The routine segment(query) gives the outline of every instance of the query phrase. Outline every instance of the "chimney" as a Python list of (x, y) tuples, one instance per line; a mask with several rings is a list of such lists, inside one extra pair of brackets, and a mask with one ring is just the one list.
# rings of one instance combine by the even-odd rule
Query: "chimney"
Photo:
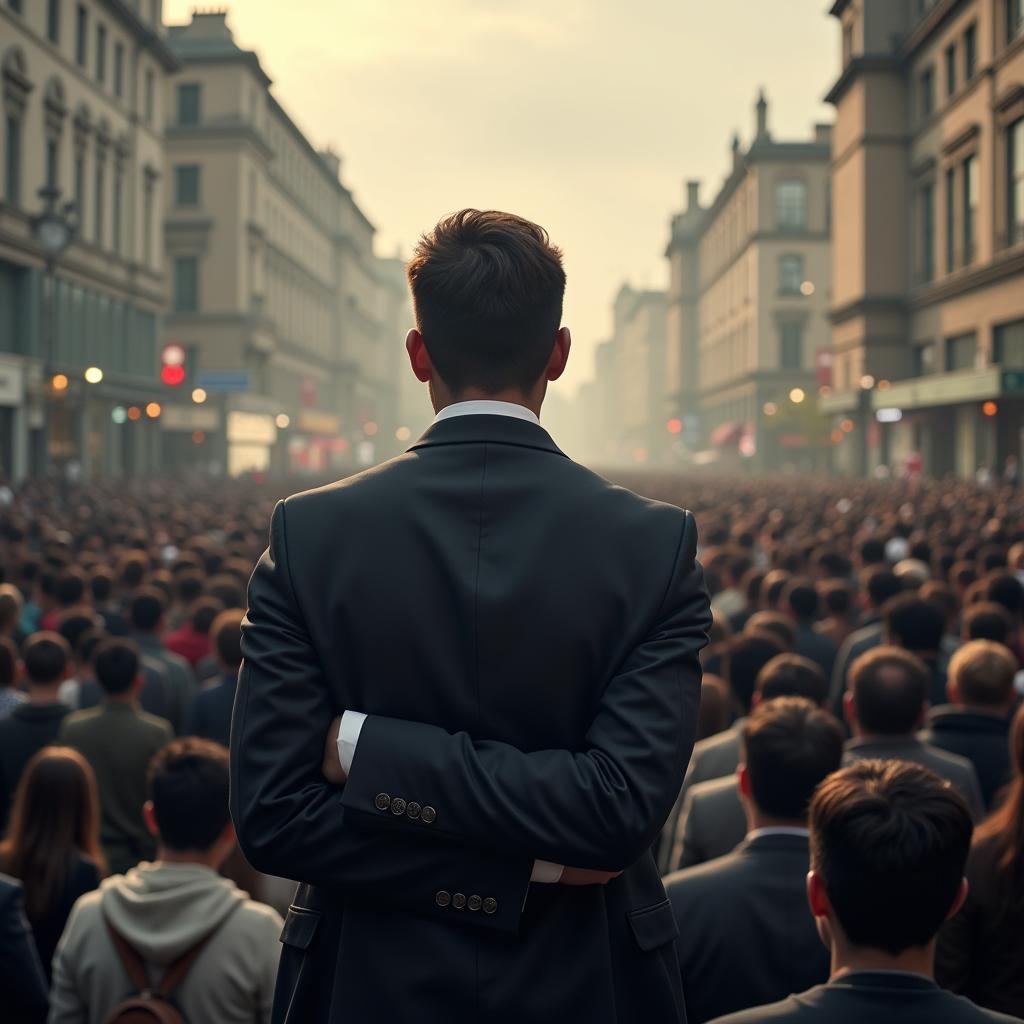
[(814, 140), (816, 144), (831, 146), (832, 138), (832, 125), (828, 123), (820, 123), (814, 125)]
[(329, 147), (319, 152), (320, 159), (330, 171), (335, 178), (340, 180), (342, 162), (340, 156), (332, 149)]
[(734, 133), (731, 146), (732, 158), (732, 165), (734, 170), (738, 167), (741, 161), (740, 139), (738, 133)]
[(758, 100), (756, 106), (756, 132), (755, 136), (756, 140), (761, 140), (769, 138), (767, 119), (768, 115), (768, 105), (763, 87), (759, 92)]
[(699, 196), (701, 184), (699, 180), (691, 180), (686, 182), (687, 196), (687, 201), (686, 212), (696, 211), (700, 209), (700, 196)]

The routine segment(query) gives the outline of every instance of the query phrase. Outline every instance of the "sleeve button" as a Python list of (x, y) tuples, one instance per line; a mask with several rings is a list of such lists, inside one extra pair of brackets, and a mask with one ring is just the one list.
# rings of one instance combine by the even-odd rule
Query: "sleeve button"
[(478, 895), (471, 895), (467, 901), (467, 906), (470, 911), (476, 912), (480, 910), (482, 906), (482, 898)]
[(455, 909), (460, 910), (465, 909), (468, 900), (464, 894), (457, 892), (452, 896), (452, 905)]
[(392, 814), (396, 816), (400, 816), (404, 814), (406, 810), (406, 801), (402, 798), (399, 797), (392, 799), (390, 809)]
[(426, 824), (431, 824), (436, 820), (437, 812), (431, 805), (427, 805), (422, 808), (421, 815), (421, 821)]
[(451, 894), (445, 890), (439, 890), (435, 895), (435, 903), (440, 908), (446, 908), (451, 904), (452, 900)]
[(376, 808), (381, 811), (387, 811), (391, 804), (391, 797), (386, 793), (377, 793), (374, 801)]
[(489, 898), (484, 899), (482, 907), (485, 914), (491, 915), (497, 912), (498, 907), (498, 903), (496, 899), (488, 897)]
[(422, 810), (421, 805), (414, 801), (409, 801), (406, 806), (406, 814), (411, 820), (415, 820), (419, 818)]

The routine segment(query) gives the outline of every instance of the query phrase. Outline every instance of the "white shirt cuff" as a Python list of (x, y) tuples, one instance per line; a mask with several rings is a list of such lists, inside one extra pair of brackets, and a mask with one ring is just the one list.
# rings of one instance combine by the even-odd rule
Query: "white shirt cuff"
[(560, 882), (564, 868), (562, 865), (537, 859), (535, 860), (531, 876), (531, 882), (543, 884), (556, 884)]
[(340, 725), (337, 743), (341, 767), (347, 777), (350, 772), (360, 733), (367, 716), (362, 712), (348, 710), (343, 713)]

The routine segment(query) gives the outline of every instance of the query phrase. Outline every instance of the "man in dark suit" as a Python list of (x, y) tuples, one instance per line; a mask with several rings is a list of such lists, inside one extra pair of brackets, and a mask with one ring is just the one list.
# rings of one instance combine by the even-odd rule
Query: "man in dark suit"
[[(746, 835), (748, 819), (741, 801), (735, 767), (727, 776), (695, 784), (686, 791), (682, 809), (678, 819), (669, 866), (671, 870), (693, 866), (726, 854), (734, 850)], [(752, 703), (755, 708), (783, 696), (802, 697), (821, 707), (827, 699), (828, 679), (817, 664), (794, 653), (775, 656), (757, 675)], [(738, 749), (736, 756), (737, 766), (741, 757)]]
[(727, 1013), (773, 1001), (827, 980), (830, 962), (804, 898), (809, 861), (807, 809), (816, 786), (841, 765), (844, 735), (837, 720), (802, 697), (782, 697), (758, 706), (744, 725), (742, 736), (743, 759), (738, 772), (739, 789), (749, 824), (746, 840), (734, 853), (669, 876), (666, 885), (680, 931), (677, 949), (690, 1022), (702, 1022)]
[(49, 1002), (47, 980), (40, 962), (30, 926), (24, 912), (21, 882), (0, 873), (0, 949), (4, 953), (0, 958), (0, 998), (4, 1014), (11, 1014), (10, 1020), (28, 1024), (41, 1024), (46, 1020)]
[(241, 661), (241, 625), (244, 614), (240, 609), (229, 609), (220, 613), (213, 622), (210, 632), (212, 652), (216, 658), (221, 677), (214, 685), (200, 691), (194, 699), (187, 721), (186, 733), (208, 739), (227, 747), (229, 743), (232, 710), (236, 691), (238, 672)]
[(439, 418), (409, 452), (372, 471), (279, 504), (271, 522), (271, 543), (252, 576), (231, 738), (233, 814), (242, 848), (255, 869), (303, 881), (286, 921), (274, 1019), (280, 1022), (504, 1022), (686, 1020), (674, 948), (676, 925), (650, 850), (678, 792), (695, 734), (701, 674), (698, 656), (711, 621), (691, 515), (612, 486), (564, 456), (536, 419), (548, 382), (563, 373), (571, 339), (559, 326), (565, 279), (560, 257), (541, 228), (512, 215), (465, 210), (442, 221), (419, 245), (408, 269), (419, 327), (406, 339), (413, 370), (429, 387)]
[(864, 759), (898, 759), (920, 764), (953, 783), (960, 791), (976, 820), (984, 815), (984, 805), (976, 771), (969, 760), (924, 743), (916, 735), (923, 724), (928, 705), (929, 671), (915, 655), (899, 648), (883, 646), (862, 655), (851, 667), (849, 689), (844, 698), (844, 711), (853, 735), (847, 746), (846, 762)]
[(820, 785), (812, 801), (810, 815), (811, 872), (807, 880), (808, 899), (823, 941), (831, 948), (831, 981), (779, 1002), (718, 1018), (717, 1024), (1003, 1024), (1013, 1024), (1013, 1018), (978, 1007), (966, 999), (941, 989), (933, 979), (937, 935), (943, 922), (957, 913), (967, 893), (964, 871), (972, 833), (971, 814), (953, 786), (919, 765), (888, 761), (862, 761), (840, 770)]
[(811, 580), (803, 578), (795, 578), (789, 582), (783, 596), (783, 608), (793, 619), (795, 626), (794, 652), (818, 664), (829, 679), (835, 664), (838, 649), (831, 637), (814, 629), (818, 617), (820, 601), (818, 592)]
[(926, 727), (918, 737), (924, 742), (970, 760), (977, 772), (986, 808), (991, 810), (998, 792), (1010, 782), (1011, 772), (1009, 739), (1010, 721), (1016, 698), (1014, 682), (1018, 667), (1016, 658), (1006, 646), (987, 640), (968, 641), (950, 660), (947, 690), (951, 703), (930, 709)]

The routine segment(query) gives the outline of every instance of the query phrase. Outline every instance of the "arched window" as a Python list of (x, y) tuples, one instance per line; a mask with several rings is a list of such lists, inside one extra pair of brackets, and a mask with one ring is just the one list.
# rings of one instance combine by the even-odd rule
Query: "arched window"
[(22, 198), (22, 123), (29, 94), (33, 87), (28, 77), (27, 66), (23, 51), (18, 46), (12, 46), (5, 52), (0, 69), (2, 73), (3, 108), (3, 197), (11, 204), (20, 205)]

